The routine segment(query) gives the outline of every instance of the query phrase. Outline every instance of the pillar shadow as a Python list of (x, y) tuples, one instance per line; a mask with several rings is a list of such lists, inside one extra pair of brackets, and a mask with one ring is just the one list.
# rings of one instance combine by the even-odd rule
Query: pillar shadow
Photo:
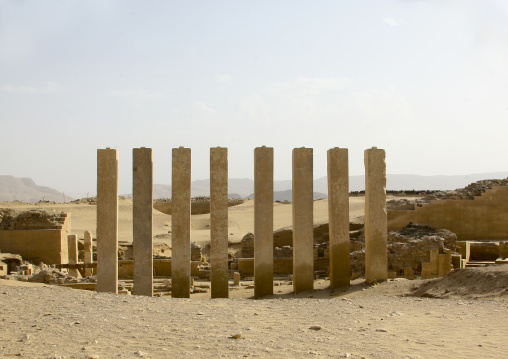
[[(365, 290), (371, 287), (372, 285), (367, 283), (364, 279), (351, 284), (348, 288), (341, 289), (337, 289), (333, 290), (329, 287), (302, 292), (296, 294), (292, 291), (283, 293), (279, 293), (267, 296), (260, 297), (256, 297), (252, 296), (247, 298), (248, 299), (260, 300), (273, 299), (301, 299), (306, 298), (319, 299), (323, 299), (346, 298), (352, 294), (358, 292)], [(274, 290), (275, 290), (281, 287), (275, 286), (274, 285)]]

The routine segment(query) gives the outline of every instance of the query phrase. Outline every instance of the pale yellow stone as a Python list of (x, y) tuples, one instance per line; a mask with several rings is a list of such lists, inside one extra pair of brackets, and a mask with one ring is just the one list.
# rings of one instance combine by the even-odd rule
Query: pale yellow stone
[(172, 297), (179, 298), (190, 298), (190, 292), (191, 259), (190, 242), (190, 228), (191, 224), (190, 220), (191, 208), (191, 149), (181, 147), (172, 149)]
[(387, 279), (388, 273), (387, 248), (387, 219), (386, 196), (386, 175), (385, 154), (385, 150), (374, 148), (365, 150), (365, 179), (366, 183), (365, 192), (365, 272), (366, 282), (371, 283)]
[(133, 148), (133, 256), (134, 260), (133, 275), (133, 285), (132, 294), (136, 295), (153, 296), (153, 247), (152, 232), (153, 182), (153, 154), (151, 148)]
[(408, 267), (404, 269), (404, 278), (411, 280), (415, 279), (415, 277), (413, 269), (409, 267)]
[(293, 289), (296, 294), (303, 291), (313, 290), (314, 273), (313, 248), (313, 149), (309, 148), (297, 148), (293, 150), (293, 181), (292, 185), (293, 207), (293, 281)]
[(255, 297), (260, 297), (273, 294), (273, 148), (259, 147), (254, 149), (254, 293)]
[(431, 275), (434, 276), (439, 274), (439, 249), (433, 249), (431, 250), (430, 251), (430, 261)]
[(422, 262), (422, 268), (421, 275), (422, 279), (428, 279), (432, 277), (432, 267), (430, 262)]
[(98, 149), (97, 174), (97, 227), (96, 231), (97, 237), (97, 292), (105, 292), (118, 293), (118, 165), (119, 157), (117, 149)]
[[(71, 264), (78, 264), (78, 253), (77, 236), (75, 235), (68, 235), (68, 263)], [(75, 269), (69, 268), (68, 273), (72, 276), (77, 278), (79, 277), (79, 273), (78, 269)]]
[(333, 148), (327, 151), (328, 169), (328, 185), (329, 229), (329, 255), (330, 267), (329, 271), (330, 279), (330, 287), (333, 289), (343, 288), (349, 286), (350, 282), (350, 254), (349, 231), (349, 193), (348, 170), (348, 149)]
[(210, 149), (210, 230), (211, 242), (210, 253), (211, 275), (211, 298), (228, 298), (229, 293), (228, 272), (228, 153), (227, 148), (222, 148), (219, 147)]
[[(88, 230), (84, 232), (84, 263), (87, 264), (92, 264), (93, 262), (93, 252), (92, 239), (92, 235), (91, 231)], [(84, 272), (86, 277), (94, 275), (93, 274), (93, 269), (91, 268), (85, 268)]]

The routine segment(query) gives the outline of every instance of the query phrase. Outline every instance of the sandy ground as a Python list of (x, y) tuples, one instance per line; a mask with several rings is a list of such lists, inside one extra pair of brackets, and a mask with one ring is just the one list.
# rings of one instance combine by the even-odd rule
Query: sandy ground
[[(499, 266), (494, 269), (459, 270), (442, 279), (428, 281), (400, 279), (369, 287), (362, 279), (355, 280), (347, 291), (331, 293), (326, 280), (316, 280), (314, 291), (294, 295), (288, 281), (281, 278), (275, 281), (274, 296), (253, 300), (253, 289), (246, 286), (231, 287), (230, 299), (210, 299), (210, 293), (193, 294), (189, 300), (166, 297), (144, 297), (90, 292), (67, 288), (0, 280), (0, 358), (169, 358), (267, 357), (284, 358), (342, 357), (359, 358), (505, 358), (508, 348), (505, 334), (508, 330), (508, 266)], [(87, 229), (95, 230), (95, 206), (80, 204), (49, 204), (40, 206), (47, 210), (71, 212), (73, 233), (80, 234)], [(231, 239), (238, 240), (253, 229), (253, 201), (229, 209)], [(132, 202), (122, 199), (120, 207), (120, 240), (132, 240)], [(192, 241), (208, 241), (208, 215), (192, 217)], [(291, 204), (275, 204), (275, 229), (291, 226)], [(171, 217), (154, 210), (154, 234), (165, 234), (171, 227)], [(350, 203), (350, 216), (353, 221), (363, 216), (363, 197), (352, 197)], [(327, 220), (327, 200), (314, 202), (316, 225)], [(34, 205), (11, 204), (3, 206), (23, 210)], [(240, 339), (230, 338), (239, 333)], [(414, 293), (421, 297), (407, 296)]]
[[(96, 205), (70, 203), (66, 204), (27, 204), (16, 202), (0, 202), (0, 208), (10, 208), (21, 211), (36, 208), (41, 208), (51, 212), (62, 212), (71, 213), (71, 224), (72, 234), (76, 234), (81, 239), (85, 230), (91, 230), (95, 237), (96, 227)], [(237, 206), (229, 207), (228, 215), (229, 219), (228, 231), (230, 235), (229, 240), (233, 242), (239, 242), (245, 234), (254, 231), (254, 200), (247, 200), (242, 204)], [(132, 199), (121, 199), (119, 203), (119, 241), (132, 242)], [(209, 222), (210, 214), (191, 216), (191, 241), (201, 244), (209, 242), (210, 238)], [(153, 209), (153, 225), (154, 243), (165, 243), (170, 244), (170, 239), (165, 237), (171, 229), (171, 216), (162, 213)], [(274, 230), (292, 226), (292, 204), (274, 203)], [(328, 199), (314, 201), (314, 224), (320, 224), (328, 222)], [(364, 211), (364, 197), (350, 197), (350, 221), (357, 220), (363, 221)]]
[[(401, 279), (370, 287), (361, 280), (356, 280), (347, 292), (331, 293), (325, 281), (316, 281), (314, 291), (293, 295), (291, 285), (274, 286), (275, 297), (258, 300), (250, 299), (252, 289), (231, 290), (231, 299), (206, 299), (193, 295), (189, 300), (166, 297), (146, 297), (108, 294), (0, 280), (0, 357), (49, 358), (162, 358), (174, 357), (211, 358), (227, 357), (236, 358), (263, 357), (286, 358), (342, 357), (357, 358), (505, 358), (508, 346), (505, 336), (508, 329), (508, 303), (504, 297), (494, 297), (487, 300), (441, 299), (400, 296), (412, 292), (422, 281), (408, 281)], [(230, 337), (235, 334), (242, 334), (238, 340)]]

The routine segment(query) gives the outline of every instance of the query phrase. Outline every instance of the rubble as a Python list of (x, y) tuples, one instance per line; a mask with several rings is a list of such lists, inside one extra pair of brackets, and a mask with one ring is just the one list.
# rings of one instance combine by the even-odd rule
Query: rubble
[[(430, 262), (430, 250), (435, 249), (448, 249), (454, 252), (456, 249), (456, 244), (457, 236), (450, 231), (433, 226), (414, 224), (411, 223), (400, 231), (392, 231), (388, 233), (388, 266), (389, 270), (401, 274), (409, 267), (414, 273), (421, 273), (422, 269), (422, 262)], [(364, 273), (365, 267), (365, 250), (361, 249), (350, 253), (351, 271)]]

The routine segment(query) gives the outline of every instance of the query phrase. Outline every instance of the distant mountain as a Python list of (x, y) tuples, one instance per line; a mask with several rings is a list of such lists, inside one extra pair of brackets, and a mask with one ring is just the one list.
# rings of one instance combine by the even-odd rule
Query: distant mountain
[[(32, 179), (28, 178), (19, 178), (8, 175), (0, 175), (0, 201), (13, 201), (15, 200), (34, 203), (42, 200), (60, 202), (64, 202), (64, 194), (52, 188), (36, 185)], [(65, 201), (70, 201), (74, 199), (65, 195)]]
[[(462, 188), (473, 182), (488, 179), (500, 179), (508, 177), (508, 172), (497, 172), (493, 173), (486, 173), (465, 175), (443, 176), (428, 176), (405, 174), (387, 174), (387, 190), (453, 190), (458, 188)], [(252, 179), (238, 179), (230, 178), (228, 185), (228, 193), (248, 197), (254, 192), (254, 183)], [(209, 196), (209, 190), (210, 182), (207, 178), (206, 180), (199, 180), (191, 182), (191, 194), (193, 197), (200, 196)], [(291, 193), (286, 191), (291, 190), (292, 186), (291, 180), (285, 180), (281, 181), (274, 181), (274, 193), (281, 192), (278, 196), (283, 200), (291, 200)], [(349, 177), (349, 191), (361, 191), (365, 189), (365, 175), (357, 175)], [(171, 198), (171, 185), (154, 184), (154, 198)], [(314, 180), (314, 189), (315, 195), (322, 195), (326, 198), (328, 191), (326, 176)]]

